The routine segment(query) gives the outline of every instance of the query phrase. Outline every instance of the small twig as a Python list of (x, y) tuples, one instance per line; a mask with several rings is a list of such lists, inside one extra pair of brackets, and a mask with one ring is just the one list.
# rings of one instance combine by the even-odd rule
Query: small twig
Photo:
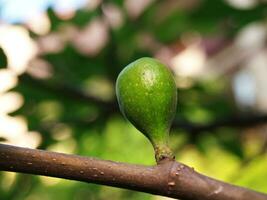
[(78, 156), (24, 148), (0, 144), (0, 170), (18, 172), (55, 177), (86, 182), (106, 185), (134, 190), (186, 200), (267, 200), (267, 195), (243, 188), (218, 181), (195, 172), (193, 169), (175, 161), (164, 160), (163, 162), (156, 166), (149, 167), (145, 166), (120, 163), (92, 158)]
[(244, 128), (251, 127), (256, 125), (265, 124), (267, 123), (267, 115), (249, 115), (251, 116), (244, 117), (238, 116), (234, 116), (226, 117), (225, 119), (219, 120), (206, 124), (194, 124), (192, 123), (175, 121), (173, 125), (173, 128), (179, 128), (195, 134), (200, 133), (205, 131), (209, 131), (223, 127), (227, 127)]
[(68, 98), (80, 101), (84, 101), (88, 103), (92, 103), (108, 109), (115, 108), (118, 106), (114, 103), (116, 102), (107, 102), (85, 93), (83, 91), (76, 88), (71, 87), (67, 85), (63, 85), (62, 83), (53, 84), (50, 84), (46, 81), (39, 80), (30, 76), (31, 75), (24, 74), (19, 77), (19, 81), (30, 86), (34, 88), (45, 90), (61, 96), (68, 97)]
[[(52, 92), (57, 95), (67, 97), (78, 101), (82, 101), (88, 103), (92, 103), (99, 106), (103, 109), (110, 114), (112, 113), (116, 113), (119, 109), (116, 101), (108, 102), (103, 101), (85, 93), (77, 88), (72, 88), (66, 85), (59, 84), (55, 84), (51, 85), (45, 81), (38, 80), (26, 74), (19, 76), (21, 82), (37, 89), (40, 90), (40, 88), (47, 91)], [(250, 127), (261, 124), (267, 123), (267, 117), (266, 113), (261, 115), (248, 115), (247, 117), (237, 116), (233, 116), (225, 117), (225, 119), (218, 120), (207, 124), (196, 124), (188, 122), (184, 122), (176, 121), (173, 124), (173, 128), (179, 128), (184, 130), (193, 134), (197, 134), (205, 131), (209, 131), (214, 130), (218, 128), (225, 127), (235, 127), (240, 128)]]

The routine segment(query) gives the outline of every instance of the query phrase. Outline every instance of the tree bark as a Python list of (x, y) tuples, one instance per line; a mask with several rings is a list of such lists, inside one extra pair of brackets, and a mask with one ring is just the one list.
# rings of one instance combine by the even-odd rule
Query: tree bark
[(222, 182), (197, 173), (191, 168), (181, 163), (170, 160), (163, 160), (158, 166), (144, 166), (101, 160), (94, 158), (85, 157), (45, 151), (18, 147), (2, 144), (0, 144), (0, 170), (18, 172), (55, 177), (105, 185), (122, 188), (181, 199), (186, 200), (267, 200), (267, 195), (247, 189)]

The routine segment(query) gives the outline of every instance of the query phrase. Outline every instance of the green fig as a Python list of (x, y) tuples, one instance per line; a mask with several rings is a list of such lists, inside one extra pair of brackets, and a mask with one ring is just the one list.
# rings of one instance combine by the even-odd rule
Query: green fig
[(165, 158), (174, 159), (173, 153), (168, 146), (168, 140), (170, 127), (176, 111), (177, 93), (175, 82), (172, 74), (167, 67), (156, 59), (145, 57), (146, 58), (141, 58), (131, 63), (124, 68), (119, 75), (116, 82), (116, 93), (120, 109), (124, 116), (140, 131), (149, 139), (153, 146), (155, 151), (155, 158), (158, 163)]

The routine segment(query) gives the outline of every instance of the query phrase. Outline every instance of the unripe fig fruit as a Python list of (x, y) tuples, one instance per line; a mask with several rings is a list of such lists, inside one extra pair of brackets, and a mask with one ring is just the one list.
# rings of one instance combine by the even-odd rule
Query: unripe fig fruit
[(116, 93), (120, 109), (124, 116), (140, 131), (148, 138), (154, 147), (156, 160), (158, 162), (166, 158), (172, 159), (174, 158), (172, 152), (168, 146), (168, 140), (170, 127), (176, 111), (177, 93), (175, 82), (171, 73), (167, 67), (155, 59), (144, 57), (146, 58), (141, 58), (129, 64), (122, 70), (117, 79), (116, 86)]

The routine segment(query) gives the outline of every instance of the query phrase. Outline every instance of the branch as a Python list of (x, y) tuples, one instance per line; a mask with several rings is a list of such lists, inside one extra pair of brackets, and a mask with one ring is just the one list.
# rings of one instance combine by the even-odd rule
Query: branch
[[(110, 114), (119, 110), (118, 106), (116, 101), (107, 102), (87, 94), (80, 90), (69, 86), (60, 84), (61, 83), (54, 84), (50, 84), (46, 81), (44, 81), (34, 78), (26, 74), (24, 74), (19, 77), (19, 80), (25, 84), (27, 84), (40, 90), (40, 88), (58, 95), (70, 98), (75, 100), (82, 101), (88, 103), (92, 103), (99, 106), (104, 109), (106, 113)], [(254, 115), (246, 117), (236, 116), (231, 116), (224, 119), (213, 122), (206, 124), (196, 124), (188, 122), (181, 122), (177, 121), (173, 123), (173, 128), (180, 128), (186, 131), (194, 134), (212, 130), (222, 127), (249, 127), (261, 124), (267, 123), (267, 114), (263, 115)], [(87, 125), (86, 119), (84, 124)], [(83, 120), (80, 121), (83, 123)]]
[(267, 200), (267, 195), (243, 188), (235, 186), (207, 177), (196, 172), (191, 168), (177, 162), (166, 160), (156, 166), (145, 166), (114, 162), (85, 157), (78, 156), (24, 148), (0, 144), (0, 170), (18, 172), (55, 177), (105, 185), (122, 188), (154, 194), (187, 200)]
[(114, 104), (117, 102), (107, 102), (90, 95), (89, 95), (78, 89), (67, 85), (64, 85), (60, 83), (49, 84), (47, 81), (43, 81), (26, 74), (24, 74), (19, 77), (19, 81), (30, 86), (38, 89), (38, 90), (42, 89), (55, 94), (73, 99), (75, 100), (84, 101), (88, 103), (92, 103), (107, 109), (113, 109), (117, 108), (117, 104)]
[(207, 124), (197, 124), (185, 122), (181, 122), (175, 121), (173, 125), (173, 128), (180, 128), (192, 133), (199, 133), (205, 131), (209, 131), (223, 127), (228, 127), (243, 128), (250, 127), (267, 123), (267, 115), (251, 115), (247, 117), (236, 116), (228, 117), (222, 120), (218, 120)]

